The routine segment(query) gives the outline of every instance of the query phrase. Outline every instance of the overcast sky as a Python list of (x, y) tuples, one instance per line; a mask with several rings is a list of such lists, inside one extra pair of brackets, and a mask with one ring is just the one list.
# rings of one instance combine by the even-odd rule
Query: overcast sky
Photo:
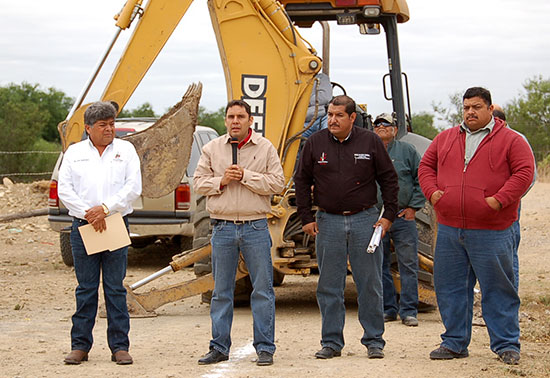
[[(494, 103), (505, 104), (522, 93), (522, 83), (538, 74), (550, 79), (550, 0), (467, 0), (455, 1), (433, 0), (409, 0), (411, 19), (398, 27), (402, 68), (408, 75), (413, 113), (431, 110), (431, 102), (448, 102), (448, 95), (472, 86), (483, 86), (492, 91)], [(77, 97), (115, 32), (113, 16), (123, 6), (124, 0), (56, 0), (50, 1), (28, 0), (0, 0), (0, 85), (23, 82), (38, 83), (44, 89), (52, 86), (72, 97)], [(133, 108), (147, 101), (160, 115), (179, 100), (190, 83), (200, 81), (204, 84), (201, 105), (213, 111), (226, 104), (226, 91), (222, 68), (205, 1), (194, 2), (126, 107)], [(331, 80), (340, 83), (358, 103), (368, 103), (368, 112), (375, 114), (391, 110), (391, 104), (383, 99), (381, 78), (387, 72), (385, 42), (384, 36), (360, 36), (356, 26), (341, 26), (331, 23)], [(98, 100), (124, 45), (131, 31), (124, 31), (87, 101)], [(320, 27), (299, 31), (321, 52)]]

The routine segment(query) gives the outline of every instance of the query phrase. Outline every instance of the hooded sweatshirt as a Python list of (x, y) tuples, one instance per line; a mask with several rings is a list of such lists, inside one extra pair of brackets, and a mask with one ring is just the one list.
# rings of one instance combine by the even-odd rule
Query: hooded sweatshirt
[[(436, 190), (441, 190), (445, 193), (434, 206), (439, 223), (456, 228), (502, 230), (510, 226), (517, 218), (518, 208), (520, 200), (532, 181), (534, 173), (533, 158), (529, 145), (520, 135), (508, 128), (504, 122), (496, 117), (493, 129), (481, 142), (469, 162), (465, 166), (465, 133), (459, 126), (443, 131), (434, 139), (421, 160), (418, 173), (421, 188), (428, 200)], [(494, 210), (486, 203), (485, 198), (493, 196), (502, 206), (501, 210)]]

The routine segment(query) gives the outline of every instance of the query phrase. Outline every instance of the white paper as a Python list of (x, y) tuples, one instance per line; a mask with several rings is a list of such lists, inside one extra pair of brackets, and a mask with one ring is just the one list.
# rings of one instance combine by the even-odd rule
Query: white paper
[(376, 249), (380, 244), (382, 232), (382, 228), (380, 225), (375, 228), (368, 247), (367, 248), (367, 253), (374, 253)]
[(83, 241), (86, 251), (88, 255), (101, 252), (108, 250), (113, 251), (121, 248), (130, 245), (131, 243), (124, 221), (120, 213), (115, 213), (105, 218), (106, 225), (107, 229), (102, 232), (97, 232), (90, 223), (79, 227), (79, 231)]

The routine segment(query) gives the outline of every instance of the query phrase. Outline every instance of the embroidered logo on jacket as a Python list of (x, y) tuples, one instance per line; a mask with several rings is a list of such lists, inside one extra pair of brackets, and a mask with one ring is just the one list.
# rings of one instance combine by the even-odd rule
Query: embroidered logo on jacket
[(354, 155), (355, 163), (357, 163), (357, 160), (371, 160), (371, 155), (367, 153), (365, 154), (364, 152), (363, 154), (359, 153), (355, 153)]
[(320, 160), (318, 160), (318, 164), (325, 165), (323, 164), (328, 164), (328, 161), (326, 159), (326, 153), (323, 152), (320, 158)]

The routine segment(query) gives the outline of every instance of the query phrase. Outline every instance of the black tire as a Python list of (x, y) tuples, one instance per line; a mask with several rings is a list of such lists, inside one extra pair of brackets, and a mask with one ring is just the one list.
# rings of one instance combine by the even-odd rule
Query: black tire
[(284, 280), (285, 274), (281, 273), (275, 269), (273, 271), (273, 286), (277, 287), (282, 285)]
[(65, 264), (66, 265), (70, 267), (74, 266), (71, 243), (70, 242), (70, 233), (66, 232), (61, 232), (60, 235), (60, 250), (62, 259)]
[[(418, 254), (433, 262), (437, 229), (437, 223), (434, 210), (430, 203), (426, 202), (425, 207), (416, 213), (416, 223), (418, 234)], [(433, 279), (433, 273), (425, 269), (419, 264), (418, 276), (419, 294), (418, 312), (424, 312), (433, 310), (436, 307)], [(398, 275), (398, 264), (392, 241), (391, 246), (391, 265), (390, 269), (394, 278)]]
[[(206, 197), (202, 196), (198, 198), (195, 212), (193, 217), (194, 227), (194, 232), (192, 244), (192, 248), (198, 248), (208, 244), (210, 241), (211, 236), (210, 219), (209, 213), (206, 210)], [(212, 271), (211, 261), (210, 256), (199, 261), (194, 264), (194, 272), (196, 276), (204, 276)]]
[(156, 241), (156, 237), (141, 237), (137, 238), (131, 238), (131, 247), (134, 248), (138, 249), (147, 247), (148, 245), (152, 244)]

